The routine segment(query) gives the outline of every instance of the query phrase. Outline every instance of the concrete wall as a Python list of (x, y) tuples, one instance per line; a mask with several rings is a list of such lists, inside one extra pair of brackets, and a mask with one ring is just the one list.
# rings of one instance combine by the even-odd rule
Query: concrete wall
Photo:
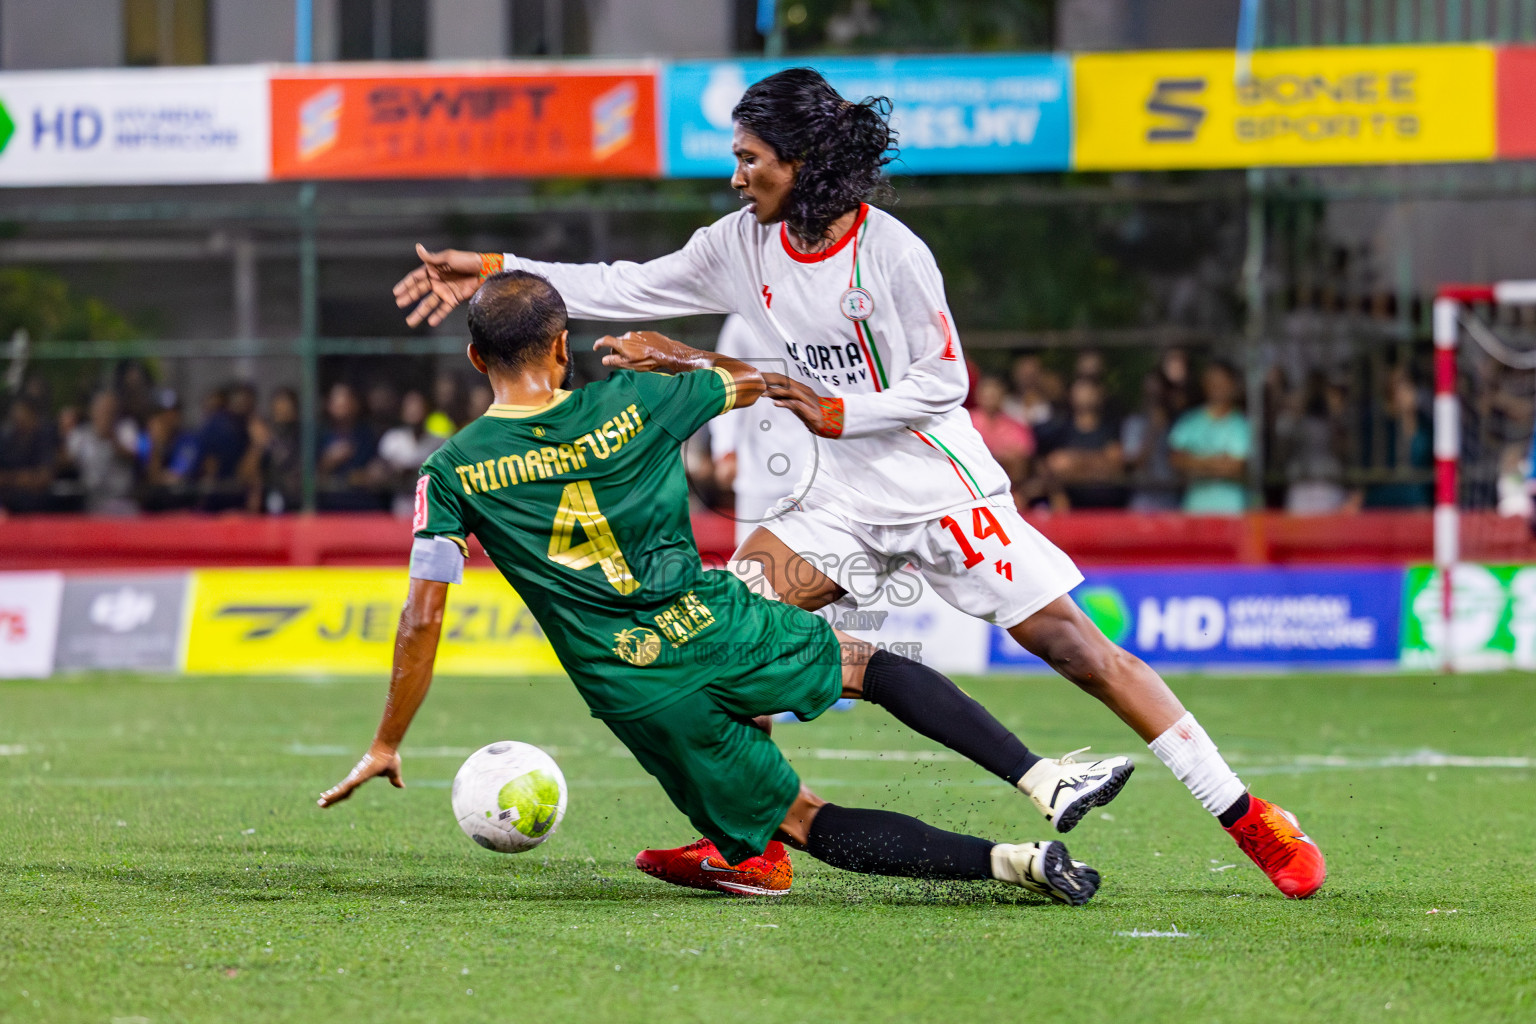
[(210, 3), (211, 37), (210, 62), (220, 64), (284, 62), (293, 60), (295, 27), (295, 0), (214, 0)]
[(489, 59), (502, 57), (506, 54), (508, 33), (506, 0), (429, 0), (428, 56), (433, 59)]
[(7, 70), (120, 66), (124, 61), (124, 36), (122, 17), (122, 0), (69, 0), (68, 4), (55, 0), (4, 0), (0, 5), (0, 66)]
[(734, 28), (732, 3), (727, 0), (586, 0), (591, 29), (591, 51), (594, 56), (652, 56), (707, 57), (725, 56), (731, 53)]
[(1056, 19), (1057, 29), (1056, 48), (1063, 51), (1231, 47), (1235, 44), (1240, 0), (1059, 0)]

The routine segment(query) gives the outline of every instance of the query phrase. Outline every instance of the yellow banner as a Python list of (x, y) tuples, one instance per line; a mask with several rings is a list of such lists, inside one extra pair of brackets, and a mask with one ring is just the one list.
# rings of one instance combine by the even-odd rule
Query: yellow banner
[[(199, 674), (388, 674), (397, 624), (409, 583), (403, 569), (320, 569), (203, 570), (193, 573), (184, 670)], [(499, 675), (563, 674), (557, 658), (538, 624), (514, 590), (493, 570), (465, 570), (463, 585), (450, 586), (437, 662), (439, 672)]]
[(1080, 170), (1192, 168), (1489, 160), (1494, 154), (1494, 53), (1492, 47), (1476, 45), (1274, 50), (1253, 53), (1248, 75), (1238, 78), (1235, 53), (1227, 50), (1085, 55), (1074, 58), (1075, 139), (1073, 167)]

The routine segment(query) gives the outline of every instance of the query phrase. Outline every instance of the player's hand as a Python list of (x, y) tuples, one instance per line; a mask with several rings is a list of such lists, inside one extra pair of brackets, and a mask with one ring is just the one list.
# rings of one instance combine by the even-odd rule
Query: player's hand
[(322, 794), (316, 803), (322, 808), (327, 808), (346, 799), (362, 784), (372, 778), (382, 776), (389, 779), (395, 788), (405, 788), (401, 771), (401, 760), (396, 750), (374, 745), (342, 781)]
[(776, 406), (788, 409), (798, 417), (810, 431), (820, 436), (834, 436), (841, 432), (841, 425), (837, 423), (835, 432), (826, 420), (826, 406), (821, 397), (807, 385), (777, 373), (763, 372), (763, 376), (766, 386), (766, 395), (773, 400)]
[(479, 253), (449, 249), (434, 253), (418, 243), (415, 249), (423, 264), (394, 285), (393, 292), (398, 307), (404, 309), (416, 303), (406, 320), (408, 326), (415, 327), (425, 322), (431, 326), (439, 325), (451, 310), (474, 295), (480, 284), (482, 263)]
[(644, 372), (655, 371), (672, 372), (696, 368), (703, 365), (698, 351), (654, 331), (630, 331), (618, 337), (605, 336), (595, 341), (594, 350), (604, 352), (602, 359), (603, 365), (618, 369), (628, 369)]

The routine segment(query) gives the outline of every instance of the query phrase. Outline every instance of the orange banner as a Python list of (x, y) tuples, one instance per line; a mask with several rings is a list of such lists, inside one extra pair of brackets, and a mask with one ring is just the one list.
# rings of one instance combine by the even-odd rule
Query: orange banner
[(568, 175), (613, 177), (654, 176), (659, 173), (655, 70), (639, 65), (625, 68), (565, 70), (549, 66), (452, 74), (399, 72), (350, 74), (334, 67), (309, 73), (279, 72), (271, 81), (273, 176), (280, 179), (354, 178), (466, 178)]

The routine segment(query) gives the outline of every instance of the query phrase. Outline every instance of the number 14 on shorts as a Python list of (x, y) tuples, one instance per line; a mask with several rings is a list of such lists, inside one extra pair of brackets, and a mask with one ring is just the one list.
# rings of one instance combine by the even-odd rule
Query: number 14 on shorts
[[(987, 560), (987, 556), (976, 550), (971, 541), (972, 537), (979, 542), (995, 536), (1003, 548), (1010, 546), (1010, 540), (990, 508), (978, 505), (970, 510), (970, 537), (955, 516), (945, 516), (938, 522), (954, 536), (963, 556), (965, 569), (973, 569)], [(1011, 581), (1013, 577), (1012, 562), (1003, 558), (993, 561), (992, 570)]]

